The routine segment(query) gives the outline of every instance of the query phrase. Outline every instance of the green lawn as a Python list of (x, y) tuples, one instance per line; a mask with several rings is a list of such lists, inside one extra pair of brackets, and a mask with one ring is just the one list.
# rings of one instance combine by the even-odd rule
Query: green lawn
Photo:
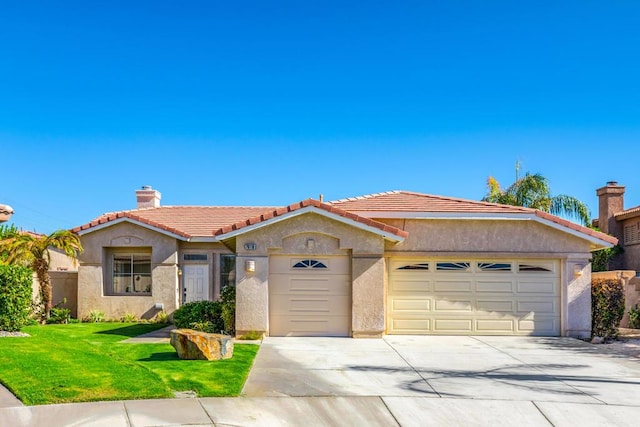
[(0, 381), (27, 405), (108, 400), (141, 399), (174, 397), (174, 392), (194, 390), (199, 397), (212, 396), (235, 396), (240, 393), (258, 349), (258, 345), (242, 344), (235, 345), (232, 359), (217, 361), (202, 361), (180, 360), (171, 344), (124, 344), (119, 341), (154, 330), (163, 325), (126, 323), (80, 323), (65, 325), (32, 326), (22, 329), (32, 337), (10, 337), (0, 338)]

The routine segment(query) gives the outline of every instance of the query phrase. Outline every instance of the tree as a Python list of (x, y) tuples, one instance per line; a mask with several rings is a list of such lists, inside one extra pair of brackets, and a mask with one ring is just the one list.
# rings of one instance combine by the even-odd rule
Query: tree
[(497, 180), (490, 176), (487, 181), (487, 193), (482, 200), (488, 202), (518, 206), (527, 207), (550, 213), (556, 215), (563, 215), (575, 218), (581, 221), (583, 225), (588, 226), (590, 222), (590, 215), (587, 206), (579, 200), (573, 197), (564, 194), (552, 196), (548, 182), (546, 178), (540, 174), (534, 174), (526, 173), (524, 177), (520, 178), (516, 177), (516, 181), (505, 189), (501, 188)]
[[(0, 227), (0, 242), (8, 238), (13, 237), (19, 234), (19, 230), (12, 223), (11, 225), (1, 224)], [(6, 260), (8, 256), (8, 251), (5, 249), (0, 249), (0, 264), (7, 264)]]
[(12, 264), (21, 264), (31, 267), (36, 274), (40, 284), (40, 294), (42, 303), (44, 307), (44, 317), (48, 320), (52, 304), (52, 287), (49, 273), (50, 257), (49, 248), (57, 248), (76, 261), (77, 257), (83, 250), (78, 236), (67, 230), (59, 230), (47, 235), (39, 236), (26, 233), (11, 234), (0, 241), (0, 254), (5, 253), (6, 257), (3, 263)]

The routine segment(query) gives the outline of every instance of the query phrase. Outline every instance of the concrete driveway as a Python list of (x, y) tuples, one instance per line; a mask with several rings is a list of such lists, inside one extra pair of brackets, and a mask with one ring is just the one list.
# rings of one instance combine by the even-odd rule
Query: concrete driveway
[[(596, 345), (569, 338), (415, 336), (388, 336), (382, 339), (312, 338), (281, 338), (269, 337), (264, 340), (243, 392), (246, 397), (341, 397), (354, 404), (369, 405), (371, 413), (388, 412), (401, 425), (447, 424), (552, 425), (632, 425), (640, 418), (640, 361)], [(381, 399), (378, 406), (372, 400), (372, 396)]]

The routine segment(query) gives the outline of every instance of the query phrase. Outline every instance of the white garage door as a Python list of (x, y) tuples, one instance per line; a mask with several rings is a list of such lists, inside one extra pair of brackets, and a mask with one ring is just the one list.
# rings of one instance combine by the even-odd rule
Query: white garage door
[(391, 259), (387, 311), (387, 333), (392, 334), (490, 335), (529, 335), (558, 336), (560, 331), (560, 269), (558, 260), (445, 260)]
[(325, 257), (285, 256), (271, 256), (269, 262), (269, 335), (274, 336), (349, 336), (351, 321), (351, 287), (350, 260), (348, 256)]

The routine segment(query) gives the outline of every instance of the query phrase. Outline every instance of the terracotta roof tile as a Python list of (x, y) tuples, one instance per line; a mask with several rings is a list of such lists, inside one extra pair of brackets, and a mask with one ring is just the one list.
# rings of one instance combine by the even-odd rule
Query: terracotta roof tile
[(404, 191), (388, 191), (390, 192), (379, 193), (327, 202), (328, 204), (353, 212), (375, 211), (394, 212), (448, 212), (481, 213), (519, 213), (524, 212), (533, 213), (534, 209), (464, 199), (440, 196)]
[(270, 209), (275, 209), (271, 207), (207, 206), (162, 206), (164, 207), (142, 209), (109, 213), (105, 213), (87, 224), (75, 228), (71, 231), (79, 232), (119, 218), (127, 218), (180, 235), (186, 238), (195, 237), (212, 237), (212, 231), (257, 215)]
[[(308, 206), (313, 206), (328, 212), (401, 237), (407, 237), (409, 233), (370, 218), (361, 216), (363, 212), (407, 212), (484, 213), (531, 214), (613, 244), (617, 243), (616, 239), (603, 233), (584, 227), (547, 213), (528, 208), (505, 205), (404, 191), (391, 191), (323, 203), (314, 199), (307, 199), (284, 207), (234, 206), (170, 206), (106, 213), (86, 224), (73, 228), (73, 232), (83, 231), (117, 219), (126, 218), (187, 238), (217, 236), (281, 216)], [(640, 211), (639, 206), (617, 215)]]
[(350, 213), (314, 199), (308, 199), (292, 204), (284, 208), (277, 208), (273, 210), (243, 221), (220, 228), (214, 231), (214, 235), (218, 236), (270, 219), (307, 207), (315, 207), (340, 216), (381, 230), (398, 236), (404, 238), (408, 237), (408, 232), (387, 225), (383, 223), (366, 218)]
[(615, 219), (618, 220), (622, 220), (632, 218), (639, 216), (640, 216), (640, 206), (636, 206), (638, 207), (631, 208), (618, 213), (614, 215)]

